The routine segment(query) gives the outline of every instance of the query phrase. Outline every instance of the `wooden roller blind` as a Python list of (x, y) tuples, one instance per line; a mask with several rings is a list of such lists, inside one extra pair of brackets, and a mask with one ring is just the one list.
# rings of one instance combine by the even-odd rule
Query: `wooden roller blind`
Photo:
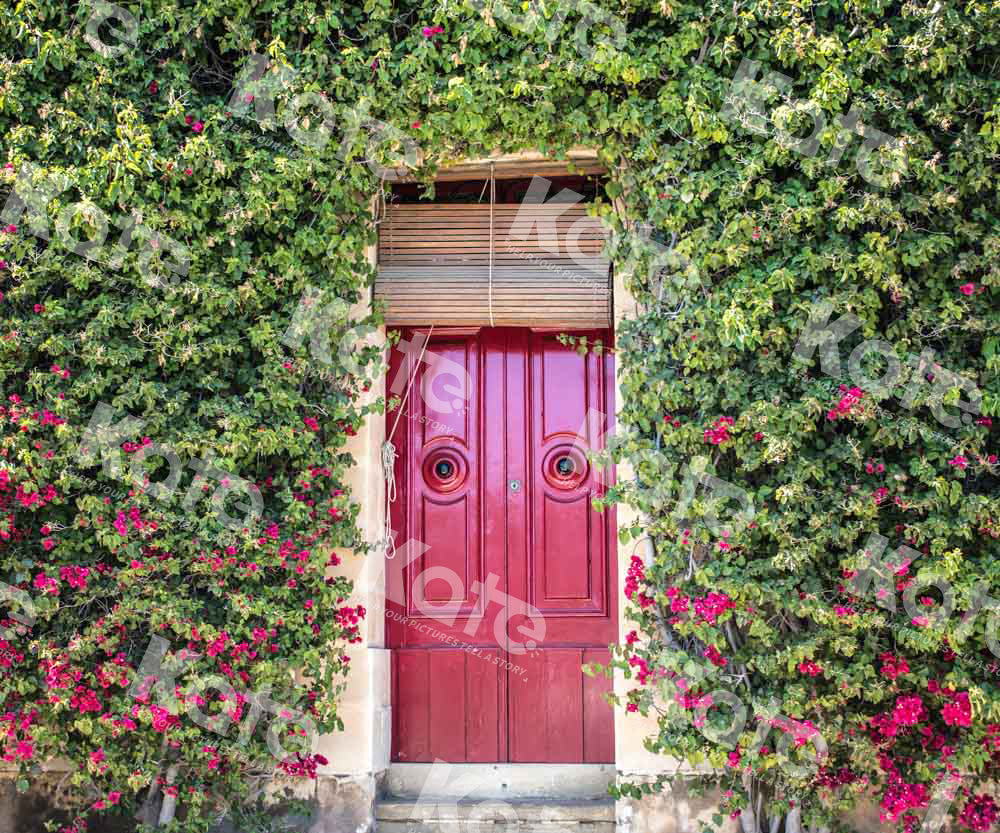
[(576, 328), (608, 327), (611, 323), (611, 294), (608, 259), (601, 254), (607, 234), (599, 220), (588, 216), (585, 205), (545, 204), (494, 204), (478, 204), (419, 204), (390, 206), (380, 228), (379, 267), (374, 294), (387, 306), (387, 323), (394, 325), (424, 324), (517, 326), (542, 325)]

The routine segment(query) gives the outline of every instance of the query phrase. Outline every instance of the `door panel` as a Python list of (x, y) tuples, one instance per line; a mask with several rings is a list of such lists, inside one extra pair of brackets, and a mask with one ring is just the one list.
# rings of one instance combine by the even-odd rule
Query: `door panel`
[[(398, 455), (395, 474), (400, 489), (390, 515), (398, 543), (418, 538), (422, 546), (403, 550), (387, 566), (387, 636), (393, 651), (393, 759), (398, 761), (503, 762), (611, 762), (613, 758), (613, 713), (604, 699), (611, 680), (583, 675), (582, 664), (609, 661), (607, 645), (616, 639), (611, 512), (595, 512), (590, 500), (601, 493), (602, 479), (586, 458), (587, 448), (599, 446), (612, 423), (611, 356), (581, 355), (549, 333), (509, 328), (436, 329), (423, 356), (419, 331), (402, 331), (402, 350), (393, 350), (389, 373), (391, 392), (403, 396), (407, 379), (414, 379), (407, 403), (386, 415)], [(468, 374), (460, 386), (453, 377)]]
[[(602, 447), (604, 434), (612, 429), (611, 357), (590, 352), (581, 357), (573, 347), (560, 344), (555, 333), (533, 333), (528, 337), (528, 370), (524, 382), (527, 391), (528, 423), (521, 435), (525, 446), (531, 488), (523, 557), (508, 560), (511, 592), (538, 608), (545, 620), (545, 636), (526, 658), (530, 685), (510, 675), (510, 760), (522, 762), (613, 762), (611, 709), (602, 696), (611, 690), (611, 679), (584, 675), (583, 663), (609, 661), (607, 646), (618, 638), (612, 588), (614, 579), (611, 513), (594, 511), (591, 500), (602, 493), (604, 476), (587, 458), (587, 450)], [(544, 714), (545, 731), (535, 726)]]
[(461, 649), (394, 649), (392, 667), (393, 732), (393, 760), (404, 762), (432, 762), (437, 758), (451, 762), (490, 763), (502, 760), (507, 738), (502, 735), (504, 723), (497, 718), (503, 709), (504, 674), (501, 670), (502, 650), (483, 650), (474, 656)]
[(602, 676), (591, 677), (579, 672), (582, 665), (592, 663), (608, 664), (611, 653), (605, 648), (553, 648), (531, 653), (516, 660), (525, 670), (523, 678), (510, 674), (510, 760), (518, 762), (608, 763), (614, 762), (612, 711), (605, 699), (611, 681)]

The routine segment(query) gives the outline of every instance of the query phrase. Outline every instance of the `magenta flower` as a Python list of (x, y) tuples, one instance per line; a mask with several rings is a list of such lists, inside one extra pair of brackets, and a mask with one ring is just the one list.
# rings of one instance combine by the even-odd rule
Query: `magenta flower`
[(197, 120), (192, 126), (193, 132), (197, 133), (201, 133), (204, 128), (203, 122)]
[(963, 726), (967, 727), (971, 725), (971, 709), (968, 692), (959, 692), (951, 696), (951, 702), (944, 705), (941, 714), (943, 720), (947, 725)]
[(959, 291), (963, 294), (967, 296), (971, 296), (976, 291), (976, 285), (973, 283), (967, 283), (959, 287)]

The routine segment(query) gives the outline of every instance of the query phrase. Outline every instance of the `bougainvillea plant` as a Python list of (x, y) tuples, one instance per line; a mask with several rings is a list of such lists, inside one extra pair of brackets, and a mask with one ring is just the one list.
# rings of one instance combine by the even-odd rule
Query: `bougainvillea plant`
[[(625, 709), (657, 716), (659, 731), (648, 747), (691, 764), (722, 796), (711, 826), (736, 825), (745, 832), (860, 829), (851, 809), (867, 804), (874, 819), (908, 833), (947, 818), (954, 829), (986, 831), (998, 820), (993, 785), (1000, 774), (1000, 645), (997, 641), (1000, 539), (1000, 309), (997, 80), (988, 68), (1000, 56), (996, 7), (853, 4), (780, 4), (718, 9), (718, 17), (691, 24), (690, 65), (670, 64), (659, 100), (678, 95), (667, 124), (683, 140), (645, 146), (653, 175), (638, 164), (624, 176), (623, 191), (696, 265), (701, 287), (666, 305), (654, 279), (633, 282), (641, 313), (616, 333), (623, 394), (617, 456), (632, 465), (614, 495), (637, 509), (639, 520), (622, 534), (632, 560), (625, 589), (635, 627), (619, 650), (618, 664), (628, 679)], [(747, 129), (723, 117), (739, 57), (759, 62), (758, 82), (773, 70), (793, 79), (790, 88), (758, 92), (757, 111), (813, 102), (792, 139)], [(905, 173), (874, 184), (857, 163), (838, 164), (839, 117), (851, 107), (906, 149)], [(815, 132), (819, 150), (810, 157), (790, 146)], [(658, 785), (629, 785), (622, 791), (637, 795)]]
[[(355, 601), (337, 552), (364, 550), (355, 522), (359, 505), (344, 483), (352, 458), (344, 449), (372, 405), (362, 404), (378, 361), (355, 346), (345, 315), (370, 274), (364, 249), (372, 234), (367, 202), (375, 177), (362, 163), (333, 169), (314, 157), (285, 160), (284, 152), (255, 145), (260, 130), (225, 128), (227, 89), (211, 79), (211, 56), (227, 37), (226, 9), (132, 8), (141, 21), (134, 49), (106, 56), (88, 42), (86, 25), (95, 8), (28, 2), (3, 21), (0, 196), (6, 218), (0, 236), (0, 578), (4, 583), (0, 643), (0, 756), (21, 790), (32, 787), (52, 760), (60, 782), (51, 822), (65, 831), (100, 830), (110, 814), (165, 828), (201, 831), (254, 795), (274, 776), (310, 779), (327, 760), (313, 746), (316, 735), (342, 728), (335, 697), (349, 668), (348, 645), (359, 640), (366, 610)], [(310, 339), (282, 339), (310, 285), (346, 302), (339, 319), (323, 321), (336, 348), (338, 332), (352, 349), (314, 356)], [(87, 448), (88, 427), (101, 406), (113, 426), (135, 426), (108, 447)], [(259, 487), (260, 506), (241, 511), (239, 497), (214, 499), (220, 483), (240, 480)], [(173, 10), (214, 30), (192, 51), (189, 25), (165, 19)], [(160, 240), (177, 241), (168, 259), (187, 268), (171, 275), (156, 249)], [(97, 28), (98, 43), (117, 43), (106, 22)], [(101, 240), (92, 248), (65, 245), (66, 238)], [(230, 45), (233, 61), (244, 59), (243, 43)], [(41, 201), (20, 199), (38, 185)]]
[[(25, 785), (56, 755), (72, 766), (66, 797), (85, 816), (120, 812), (195, 830), (274, 765), (263, 721), (242, 747), (191, 720), (157, 712), (128, 693), (154, 636), (168, 640), (179, 683), (210, 673), (310, 714), (322, 730), (334, 729), (342, 650), (358, 623), (329, 550), (357, 546), (356, 496), (344, 495), (345, 439), (365, 417), (366, 370), (341, 350), (318, 368), (308, 338), (291, 347), (282, 338), (311, 286), (353, 305), (367, 300), (373, 200), (386, 185), (378, 164), (399, 158), (398, 135), (372, 142), (374, 123), (394, 125), (420, 148), (425, 182), (440, 161), (529, 148), (557, 156), (578, 143), (598, 148), (610, 174), (598, 212), (619, 230), (672, 245), (690, 267), (669, 276), (674, 293), (642, 269), (624, 277), (640, 308), (614, 335), (622, 398), (618, 455), (636, 474), (610, 491), (642, 514), (621, 543), (642, 553), (628, 579), (635, 628), (618, 656), (630, 684), (626, 708), (661, 716), (649, 748), (697, 765), (750, 832), (783, 824), (844, 825), (847, 805), (871, 799), (899, 827), (912, 827), (946, 779), (960, 775), (950, 817), (974, 831), (992, 823), (995, 725), (1000, 724), (986, 613), (960, 628), (980, 589), (1000, 597), (996, 573), (998, 365), (999, 15), (993, 4), (755, 1), (732, 4), (630, 0), (523, 5), (497, 0), (344, 3), (152, 0), (123, 4), (133, 20), (92, 20), (104, 5), (22, 0), (0, 18), (0, 203), (29, 171), (42, 203), (25, 210), (0, 233), (0, 381), (3, 391), (1, 580), (32, 596), (34, 625), (9, 625), (0, 686), (8, 762)], [(134, 456), (148, 439), (261, 486), (265, 520), (251, 531), (222, 529), (211, 500), (165, 503), (76, 453), (100, 402), (145, 422), (121, 453)], [(888, 611), (874, 594), (850, 592), (872, 534), (920, 552), (896, 587), (941, 574), (953, 587), (955, 613), (939, 623), (931, 588), (926, 618)], [(841, 344), (837, 373), (793, 353), (820, 301), (863, 322)], [(791, 80), (752, 99), (783, 128), (751, 129), (724, 115), (744, 58)], [(974, 421), (942, 427), (916, 375), (958, 374), (983, 392)], [(882, 339), (899, 355), (905, 397), (858, 383), (848, 356), (863, 339)], [(754, 506), (740, 524), (704, 496), (709, 477), (734, 485)], [(728, 744), (731, 711), (705, 702), (714, 690), (728, 690), (747, 707), (745, 729)], [(891, 139), (908, 164), (881, 170), (876, 131)], [(166, 459), (145, 456), (151, 484), (169, 476)], [(284, 769), (308, 776), (317, 761), (289, 756)], [(173, 281), (149, 281), (171, 262), (185, 273)], [(943, 371), (908, 362), (930, 349)], [(862, 357), (867, 377), (879, 377), (878, 354)], [(201, 711), (253, 708), (209, 699)], [(968, 392), (943, 393), (947, 413)], [(827, 757), (808, 766), (820, 735)]]

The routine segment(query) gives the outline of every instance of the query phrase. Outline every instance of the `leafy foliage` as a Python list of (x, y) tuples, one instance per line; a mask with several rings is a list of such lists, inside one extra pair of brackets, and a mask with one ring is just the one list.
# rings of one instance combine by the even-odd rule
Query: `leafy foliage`
[[(0, 366), (6, 403), (3, 438), (6, 530), (0, 577), (35, 594), (38, 622), (5, 648), (4, 712), (23, 722), (7, 751), (28, 778), (37, 761), (57, 753), (78, 765), (75, 788), (80, 807), (116, 792), (130, 810), (150, 798), (156, 775), (173, 770), (184, 824), (194, 828), (270, 759), (260, 728), (245, 759), (212, 764), (219, 737), (186, 721), (160, 732), (144, 715), (127, 731), (74, 706), (70, 687), (51, 687), (43, 668), (64, 667), (100, 699), (101, 712), (122, 718), (135, 704), (125, 693), (152, 635), (203, 647), (222, 635), (252, 645), (254, 627), (276, 630), (277, 654), (224, 659), (251, 691), (272, 683), (292, 706), (310, 693), (320, 729), (336, 727), (337, 646), (354, 634), (343, 577), (324, 583), (328, 548), (358, 546), (354, 502), (344, 491), (345, 438), (372, 408), (361, 394), (378, 367), (333, 350), (331, 366), (281, 341), (308, 286), (355, 304), (365, 300), (371, 275), (365, 247), (375, 238), (370, 199), (384, 186), (378, 165), (399, 161), (399, 134), (373, 132), (370, 119), (388, 123), (420, 145), (425, 180), (444, 159), (531, 147), (557, 156), (575, 144), (598, 145), (611, 173), (601, 214), (626, 232), (642, 221), (655, 240), (672, 240), (693, 267), (676, 276), (684, 302), (666, 306), (641, 268), (628, 282), (642, 309), (615, 334), (623, 396), (618, 451), (636, 470), (611, 493), (643, 513), (623, 545), (649, 538), (654, 555), (633, 574), (639, 634), (620, 656), (629, 673), (647, 669), (629, 703), (662, 713), (653, 749), (715, 768), (733, 810), (749, 805), (757, 825), (800, 804), (807, 819), (837, 824), (841, 805), (870, 790), (881, 800), (900, 784), (934, 786), (951, 765), (971, 791), (993, 775), (991, 723), (998, 720), (984, 615), (961, 634), (957, 612), (942, 627), (920, 627), (840, 588), (872, 532), (923, 552), (906, 578), (942, 573), (955, 587), (956, 611), (968, 610), (978, 583), (996, 589), (997, 478), (989, 423), (938, 426), (922, 387), (908, 411), (897, 396), (868, 392), (841, 418), (826, 418), (855, 383), (846, 368), (850, 349), (863, 338), (885, 339), (903, 359), (903, 387), (916, 371), (904, 359), (929, 348), (939, 364), (981, 388), (984, 419), (998, 411), (998, 12), (992, 4), (748, 2), (731, 5), (640, 0), (541, 6), (544, 17), (493, 2), (342, 3), (148, 0), (126, 5), (136, 20), (135, 45), (109, 55), (86, 39), (92, 8), (23, 0), (0, 20), (3, 49), (0, 97), (4, 200), (27, 165), (69, 184), (49, 202), (50, 241), (33, 235), (27, 217), (1, 239)], [(81, 465), (76, 450), (99, 401), (146, 421), (140, 433), (192, 460), (211, 451), (219, 468), (259, 485), (279, 536), (221, 530), (210, 500), (186, 513), (127, 485), (107, 495), (100, 462)], [(753, 706), (815, 725), (830, 748), (819, 776), (793, 776), (741, 735), (739, 763), (653, 691), (672, 674), (684, 674), (692, 697), (726, 686)], [(793, 138), (754, 133), (723, 113), (743, 57), (791, 77), (790, 98), (814, 101), (826, 116), (816, 156), (795, 152)], [(66, 250), (56, 220), (75, 201), (98, 207), (111, 220), (131, 217), (190, 252), (188, 275), (166, 284), (165, 253), (138, 239), (113, 269), (114, 226), (99, 261)], [(710, 454), (705, 472), (747, 490), (756, 508), (752, 526), (733, 527), (726, 539), (698, 521), (715, 508), (698, 494), (675, 514), (686, 465)], [(854, 106), (863, 123), (903, 142), (908, 165), (880, 187), (858, 169), (859, 136), (831, 163), (842, 117)], [(792, 357), (816, 301), (864, 322), (842, 345), (839, 376)], [(871, 720), (918, 694), (927, 714), (892, 736), (873, 730)], [(231, 94), (255, 51), (277, 66), (246, 101)], [(294, 587), (284, 541), (311, 552)], [(64, 220), (79, 240), (97, 233), (83, 208)], [(967, 691), (969, 726), (944, 721), (949, 704)], [(672, 611), (680, 596), (709, 604), (710, 619)], [(121, 22), (97, 27), (99, 43), (120, 44)], [(293, 139), (323, 123), (330, 140), (311, 144)], [(115, 681), (103, 689), (97, 673), (121, 654)], [(809, 136), (813, 119), (796, 110), (787, 125)], [(154, 482), (168, 474), (164, 460), (150, 456), (146, 466)], [(216, 671), (222, 658), (204, 655), (190, 673)], [(87, 568), (86, 587), (73, 586), (61, 571)], [(887, 678), (885, 653), (910, 670)], [(870, 164), (892, 173), (876, 150)], [(274, 117), (256, 104), (274, 98)]]

